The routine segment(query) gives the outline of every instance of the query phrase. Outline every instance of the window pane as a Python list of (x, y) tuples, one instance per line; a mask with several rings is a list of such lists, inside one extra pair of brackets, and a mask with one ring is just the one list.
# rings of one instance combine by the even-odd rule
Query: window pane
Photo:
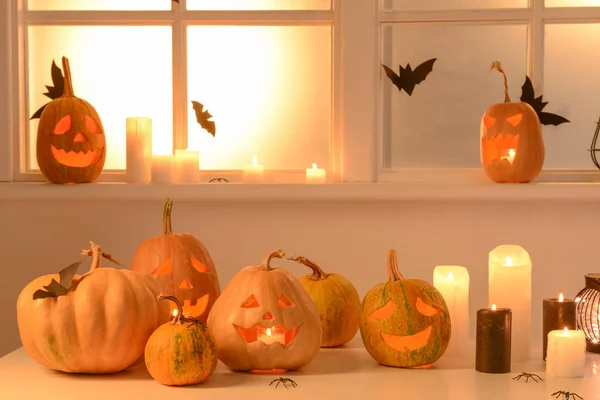
[(136, 11), (145, 10), (171, 10), (171, 0), (28, 0), (28, 8), (31, 10), (132, 10)]
[[(510, 94), (513, 100), (518, 100), (525, 80), (527, 31), (524, 25), (493, 26), (489, 25), (473, 25), (469, 26), (416, 24), (395, 24), (384, 26), (384, 56), (383, 63), (398, 73), (400, 63), (405, 67), (409, 61), (413, 69), (428, 59), (437, 58), (432, 71), (425, 81), (415, 87), (411, 97), (404, 91), (400, 92), (387, 77), (383, 69), (379, 70), (383, 80), (383, 108), (384, 166), (388, 168), (463, 168), (480, 167), (479, 144), (480, 121), (485, 110), (490, 105), (503, 101), (503, 79), (498, 72), (488, 72), (490, 62), (500, 60), (508, 76)], [(418, 38), (418, 40), (406, 40), (406, 38)]]
[(187, 8), (190, 10), (327, 10), (331, 9), (331, 0), (187, 0)]
[[(382, 7), (384, 11), (392, 10), (396, 11), (419, 10), (448, 10), (471, 9), (485, 9), (518, 8), (524, 8), (528, 7), (528, 0), (382, 0)], [(561, 0), (566, 2), (572, 0)], [(551, 0), (554, 1), (562, 1), (560, 0)], [(577, 0), (580, 1), (587, 1), (585, 0)]]
[(595, 124), (600, 114), (600, 100), (598, 93), (600, 78), (597, 73), (600, 68), (600, 59), (594, 55), (600, 46), (600, 24), (559, 24), (546, 26), (545, 51), (544, 88), (542, 93), (545, 101), (550, 102), (543, 111), (560, 114), (572, 122), (557, 126), (546, 126), (543, 131), (546, 148), (545, 168), (595, 168), (588, 152), (594, 134)]
[(546, 7), (596, 7), (600, 6), (600, 0), (546, 0)]
[(331, 131), (332, 65), (331, 26), (193, 26), (188, 28), (188, 45), (189, 101), (198, 101), (213, 115), (218, 130), (214, 138), (200, 127), (189, 102), (189, 146), (200, 151), (201, 169), (240, 169), (251, 162), (253, 155), (257, 155), (259, 163), (267, 169), (305, 169), (313, 163), (328, 169)]
[[(147, 116), (153, 119), (153, 151), (158, 154), (172, 151), (172, 72), (171, 31), (170, 27), (33, 26), (29, 28), (29, 100), (30, 116), (50, 100), (42, 94), (46, 91), (45, 85), (52, 85), (51, 66), (53, 60), (61, 67), (61, 56), (69, 57), (75, 95), (86, 100), (96, 108), (104, 126), (107, 143), (107, 154), (105, 169), (125, 169), (125, 121), (128, 116)], [(30, 122), (30, 132), (29, 167), (37, 170), (35, 143), (39, 119)]]

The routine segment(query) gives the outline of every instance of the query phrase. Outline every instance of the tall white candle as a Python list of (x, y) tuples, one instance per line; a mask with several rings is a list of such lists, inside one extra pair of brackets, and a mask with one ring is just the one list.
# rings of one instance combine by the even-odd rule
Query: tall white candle
[(126, 181), (130, 183), (149, 183), (151, 179), (152, 136), (152, 120), (147, 117), (130, 117), (126, 119)]
[(196, 151), (179, 149), (175, 151), (176, 177), (176, 183), (198, 183), (200, 178), (199, 163), (199, 152)]
[(316, 163), (313, 163), (311, 168), (306, 169), (306, 183), (311, 184), (322, 184), (326, 183), (326, 171), (323, 169), (318, 169)]
[(469, 293), (470, 277), (466, 268), (461, 266), (436, 266), (433, 275), (433, 282), (434, 286), (443, 296), (449, 311), (451, 321), (452, 333), (450, 342), (445, 354), (454, 357), (467, 355), (470, 348), (469, 337), (470, 320), (469, 315)]
[(518, 245), (502, 245), (497, 247), (489, 253), (489, 304), (495, 304), (499, 307), (512, 309), (512, 342), (511, 361), (518, 362), (530, 360), (531, 334), (531, 285), (532, 263), (528, 252)]
[(262, 182), (263, 180), (264, 166), (257, 163), (257, 157), (253, 155), (253, 160), (251, 165), (246, 165), (243, 170), (243, 180), (246, 182)]
[(548, 342), (546, 364), (546, 375), (561, 378), (576, 378), (584, 376), (586, 342), (584, 333), (580, 331), (569, 330), (566, 327), (562, 330), (555, 330), (548, 333)]
[(173, 163), (174, 155), (156, 155), (152, 157), (152, 174), (151, 178), (153, 183), (173, 183)]

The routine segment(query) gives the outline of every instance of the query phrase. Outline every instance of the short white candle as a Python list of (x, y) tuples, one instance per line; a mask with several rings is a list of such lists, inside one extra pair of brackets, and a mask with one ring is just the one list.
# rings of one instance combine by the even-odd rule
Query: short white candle
[(199, 163), (199, 152), (197, 151), (179, 149), (175, 151), (176, 179), (176, 183), (198, 183), (200, 178)]
[(546, 372), (548, 376), (563, 378), (576, 378), (584, 376), (586, 342), (584, 333), (580, 331), (569, 330), (565, 328), (562, 330), (555, 330), (548, 333), (548, 342), (546, 364)]
[(126, 181), (130, 183), (149, 183), (151, 179), (152, 136), (152, 120), (147, 117), (130, 117), (126, 119)]
[(531, 355), (531, 287), (532, 263), (529, 254), (522, 247), (515, 245), (500, 245), (489, 253), (489, 304), (495, 304), (512, 310), (512, 329), (513, 333), (511, 348), (511, 362), (520, 362), (529, 360)]
[(173, 183), (173, 163), (174, 155), (156, 155), (152, 157), (152, 183)]
[(264, 166), (257, 163), (257, 156), (253, 156), (252, 164), (244, 166), (243, 171), (243, 180), (246, 182), (262, 182), (264, 177)]
[(326, 183), (326, 171), (323, 169), (318, 169), (316, 163), (313, 163), (311, 168), (306, 169), (306, 183), (311, 184), (322, 184)]

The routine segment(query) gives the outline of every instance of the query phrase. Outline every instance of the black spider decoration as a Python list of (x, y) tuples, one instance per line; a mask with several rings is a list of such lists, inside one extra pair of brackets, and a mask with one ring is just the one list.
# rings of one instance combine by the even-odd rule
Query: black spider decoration
[(556, 398), (559, 398), (560, 396), (564, 396), (564, 400), (568, 400), (572, 398), (574, 400), (579, 399), (583, 400), (583, 398), (577, 394), (566, 391), (558, 391), (550, 395)]
[(214, 178), (210, 180), (209, 183), (213, 183), (224, 182), (228, 183), (230, 181), (225, 178)]
[(531, 379), (535, 382), (543, 381), (543, 379), (539, 376), (535, 374), (524, 372), (522, 372), (522, 373), (511, 379), (519, 381), (521, 378), (525, 378), (526, 379), (526, 383)]
[(278, 378), (273, 380), (269, 385), (270, 386), (276, 383), (275, 387), (277, 388), (280, 384), (283, 384), (284, 387), (288, 388), (287, 384), (289, 384), (293, 387), (295, 388), (297, 385), (297, 383), (291, 379), (289, 378), (280, 377)]

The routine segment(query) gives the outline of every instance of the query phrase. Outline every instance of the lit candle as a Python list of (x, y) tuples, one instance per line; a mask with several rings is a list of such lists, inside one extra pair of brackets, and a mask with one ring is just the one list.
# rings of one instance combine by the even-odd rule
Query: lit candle
[(318, 169), (316, 163), (313, 163), (311, 168), (306, 169), (306, 183), (311, 184), (322, 184), (326, 183), (326, 171), (323, 169)]
[(175, 151), (176, 179), (177, 183), (195, 183), (199, 182), (200, 175), (199, 166), (199, 152), (196, 151), (179, 149)]
[(451, 339), (445, 355), (460, 356), (464, 356), (469, 349), (469, 289), (470, 279), (469, 274), (466, 268), (461, 266), (436, 266), (433, 275), (433, 282), (434, 286), (442, 295), (448, 308), (451, 320), (452, 332)]
[(584, 376), (585, 356), (585, 349), (586, 347), (585, 336), (582, 331), (570, 330), (566, 327), (562, 330), (555, 330), (548, 333), (548, 340), (546, 370), (547, 375), (560, 378), (575, 378)]
[(264, 343), (268, 345), (278, 342), (284, 345), (285, 343), (285, 334), (281, 332), (277, 332), (276, 327), (268, 328), (264, 330), (260, 330), (257, 336), (257, 340)]
[(152, 136), (152, 119), (145, 117), (130, 117), (126, 119), (126, 181), (130, 183), (149, 183), (151, 179)]
[(511, 369), (511, 348), (512, 316), (511, 310), (506, 308), (498, 308), (493, 303), (492, 308), (477, 310), (476, 340), (476, 365), (475, 369), (480, 372), (489, 373), (508, 373)]
[(548, 333), (551, 331), (561, 329), (565, 327), (571, 330), (576, 330), (576, 301), (569, 299), (564, 299), (563, 293), (560, 293), (558, 298), (549, 298), (543, 299), (543, 359), (546, 361)]
[(512, 362), (518, 362), (530, 360), (531, 332), (531, 286), (532, 264), (529, 254), (522, 247), (514, 245), (502, 245), (497, 247), (489, 253), (489, 304), (499, 304), (512, 310), (512, 322), (513, 330), (518, 333), (512, 342)]
[(252, 164), (244, 166), (243, 173), (243, 180), (246, 182), (262, 182), (263, 180), (264, 166), (257, 163), (257, 156), (253, 156)]
[(173, 155), (153, 155), (152, 158), (152, 171), (151, 178), (153, 183), (173, 183)]
[(501, 156), (501, 160), (507, 160), (511, 165), (514, 161), (514, 159), (516, 154), (516, 150), (514, 149), (509, 149), (502, 152), (505, 153)]

